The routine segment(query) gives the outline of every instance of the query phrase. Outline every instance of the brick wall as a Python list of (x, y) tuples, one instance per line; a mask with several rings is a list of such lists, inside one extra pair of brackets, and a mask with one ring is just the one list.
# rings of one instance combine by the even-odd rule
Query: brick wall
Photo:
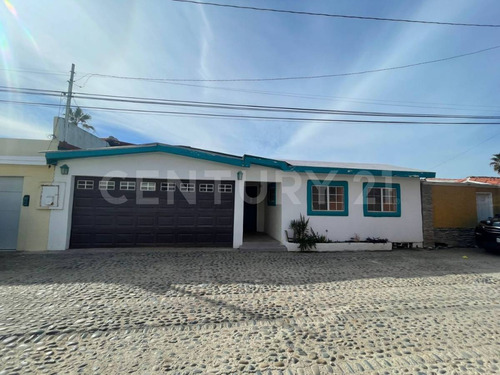
[(432, 186), (424, 184), (422, 184), (421, 187), (422, 216), (423, 224), (423, 233), (424, 247), (435, 246), (434, 231), (433, 203), (432, 200)]
[(437, 243), (442, 243), (447, 245), (450, 247), (475, 247), (475, 241), (474, 228), (435, 228), (434, 231), (434, 241)]

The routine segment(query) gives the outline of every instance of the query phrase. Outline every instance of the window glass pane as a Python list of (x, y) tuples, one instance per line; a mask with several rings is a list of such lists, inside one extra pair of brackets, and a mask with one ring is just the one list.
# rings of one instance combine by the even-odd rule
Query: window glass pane
[(135, 190), (136, 185), (135, 181), (121, 181), (120, 184), (120, 190)]
[(386, 188), (384, 189), (383, 190), (383, 211), (386, 212), (396, 212), (397, 210), (397, 200), (396, 189), (392, 188)]
[(99, 181), (99, 189), (102, 190), (114, 190), (115, 188), (115, 182), (113, 181)]
[(176, 187), (175, 183), (169, 182), (161, 182), (160, 189), (162, 191), (168, 191), (170, 192), (175, 191), (175, 187)]
[(327, 187), (325, 186), (320, 186), (316, 185), (315, 187), (313, 184), (312, 189), (312, 209), (315, 210), (319, 211), (323, 210), (327, 210)]
[(156, 183), (154, 182), (141, 182), (140, 189), (142, 191), (155, 191), (156, 189)]
[(199, 191), (202, 192), (214, 192), (214, 184), (200, 184), (199, 187)]
[(340, 186), (333, 186), (329, 187), (329, 210), (334, 211), (343, 211), (344, 209), (344, 187)]
[(368, 191), (367, 198), (367, 205), (368, 211), (380, 212), (382, 209), (382, 204), (381, 189), (379, 188), (372, 188)]
[(218, 187), (218, 192), (223, 193), (231, 193), (232, 191), (232, 185), (230, 184), (219, 184)]
[(86, 190), (92, 190), (94, 186), (94, 181), (90, 180), (79, 180), (77, 183), (77, 189)]
[(181, 183), (180, 186), (180, 191), (183, 192), (194, 192), (195, 190), (195, 184), (193, 183)]

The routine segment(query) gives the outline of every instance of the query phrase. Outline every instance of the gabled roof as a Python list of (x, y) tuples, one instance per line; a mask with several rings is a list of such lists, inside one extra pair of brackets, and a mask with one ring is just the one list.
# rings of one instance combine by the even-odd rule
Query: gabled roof
[(278, 169), (283, 171), (296, 172), (327, 173), (333, 172), (337, 174), (362, 174), (378, 176), (417, 177), (415, 178), (435, 177), (435, 173), (431, 172), (386, 165), (346, 163), (299, 161), (289, 161), (273, 159), (250, 155), (239, 156), (184, 146), (176, 146), (159, 143), (89, 149), (62, 151), (46, 151), (47, 164), (56, 164), (61, 160), (110, 156), (140, 154), (144, 153), (159, 152), (205, 160), (240, 167), (249, 167), (253, 165), (258, 165)]

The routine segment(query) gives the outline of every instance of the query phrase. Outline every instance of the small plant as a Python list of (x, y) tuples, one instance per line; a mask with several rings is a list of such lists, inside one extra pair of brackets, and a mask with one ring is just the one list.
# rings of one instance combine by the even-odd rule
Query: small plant
[(316, 244), (317, 243), (332, 243), (332, 241), (325, 236), (327, 235), (323, 235), (316, 233), (311, 227), (311, 235), (314, 239)]
[(299, 246), (300, 251), (308, 251), (316, 248), (316, 244), (315, 237), (310, 233), (309, 228), (309, 219), (306, 219), (301, 213), (298, 220), (292, 220), (290, 224), (290, 228), (294, 231), (294, 237)]
[(375, 243), (385, 243), (389, 242), (388, 239), (386, 239), (378, 237), (367, 237), (366, 242)]

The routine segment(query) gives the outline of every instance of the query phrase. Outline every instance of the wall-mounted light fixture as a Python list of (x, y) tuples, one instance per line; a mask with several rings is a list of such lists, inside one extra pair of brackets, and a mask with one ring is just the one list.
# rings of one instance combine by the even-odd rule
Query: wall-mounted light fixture
[(238, 171), (237, 174), (237, 178), (238, 180), (242, 180), (243, 178), (243, 173), (242, 171)]
[(69, 166), (65, 164), (61, 166), (60, 169), (62, 175), (68, 175), (69, 171)]

